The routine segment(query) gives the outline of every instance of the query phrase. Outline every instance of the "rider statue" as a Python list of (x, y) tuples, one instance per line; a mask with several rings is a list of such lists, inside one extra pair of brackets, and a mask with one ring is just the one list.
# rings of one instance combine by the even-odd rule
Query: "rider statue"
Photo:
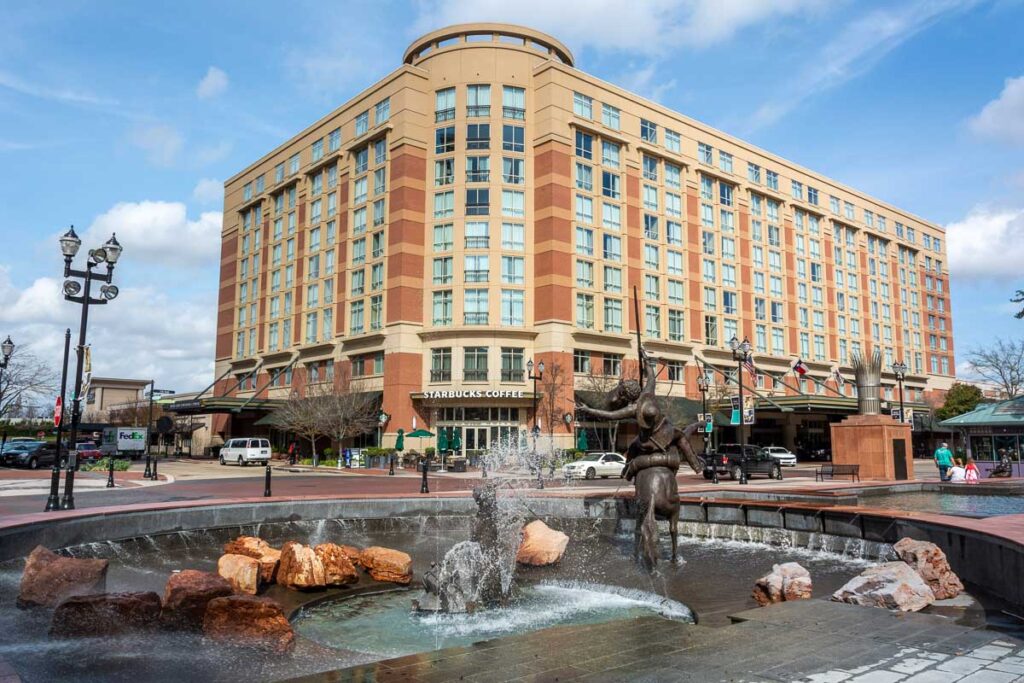
[(597, 418), (610, 421), (634, 419), (639, 427), (639, 435), (630, 445), (626, 454), (627, 464), (623, 476), (630, 482), (640, 470), (652, 467), (667, 467), (674, 473), (679, 470), (682, 455), (694, 471), (700, 473), (702, 469), (688, 437), (697, 430), (699, 423), (695, 423), (684, 429), (679, 429), (668, 420), (656, 396), (657, 358), (649, 354), (641, 347), (640, 352), (641, 366), (645, 381), (643, 387), (635, 380), (622, 380), (612, 393), (611, 410), (596, 409), (583, 404), (577, 406), (582, 410)]

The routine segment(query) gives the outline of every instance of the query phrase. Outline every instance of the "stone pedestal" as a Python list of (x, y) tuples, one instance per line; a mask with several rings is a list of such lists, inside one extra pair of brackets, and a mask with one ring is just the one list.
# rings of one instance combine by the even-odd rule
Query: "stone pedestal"
[(860, 464), (859, 474), (862, 479), (904, 480), (914, 478), (911, 436), (911, 426), (896, 421), (887, 415), (854, 415), (831, 425), (832, 463), (838, 464)]

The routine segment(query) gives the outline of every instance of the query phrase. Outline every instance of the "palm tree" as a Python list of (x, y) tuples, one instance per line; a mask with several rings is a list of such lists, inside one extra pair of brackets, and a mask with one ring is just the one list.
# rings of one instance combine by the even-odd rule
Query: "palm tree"
[[(1016, 303), (1024, 303), (1024, 290), (1016, 290), (1015, 297), (1011, 298), (1011, 302)], [(1024, 319), (1024, 307), (1020, 311), (1015, 314), (1015, 317), (1019, 319)]]

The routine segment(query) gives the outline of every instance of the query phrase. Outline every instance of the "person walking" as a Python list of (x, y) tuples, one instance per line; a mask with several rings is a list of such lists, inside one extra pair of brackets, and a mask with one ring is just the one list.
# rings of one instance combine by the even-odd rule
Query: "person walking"
[(293, 439), (290, 444), (288, 449), (289, 461), (289, 465), (293, 466), (296, 464), (297, 450), (297, 442)]
[(940, 446), (934, 453), (934, 459), (939, 471), (940, 477), (940, 481), (948, 481), (947, 472), (953, 464), (952, 455), (947, 443), (943, 442)]

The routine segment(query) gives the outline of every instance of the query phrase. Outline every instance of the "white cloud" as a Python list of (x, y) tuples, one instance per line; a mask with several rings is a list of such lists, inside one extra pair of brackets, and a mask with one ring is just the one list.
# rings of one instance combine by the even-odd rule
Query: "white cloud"
[(546, 0), (521, 0), (511, 3), (504, 0), (424, 0), (421, 4), (415, 30), (422, 33), (450, 24), (478, 21), (485, 16), (490, 21), (501, 21), (536, 27), (564, 40), (574, 48), (588, 48), (601, 51), (622, 51), (650, 55), (662, 54), (682, 46), (703, 48), (726, 41), (745, 28), (775, 18), (795, 15), (826, 6), (824, 0), (636, 0), (625, 6), (617, 0), (563, 0), (557, 3)]
[(188, 219), (185, 204), (180, 202), (144, 201), (136, 203), (120, 203), (96, 218), (83, 235), (83, 248), (104, 243), (114, 232), (124, 249), (124, 258), (179, 268), (214, 265), (219, 257), (222, 216), (221, 212), (203, 212), (196, 220)]
[(183, 147), (184, 141), (178, 130), (167, 124), (154, 124), (137, 127), (130, 132), (129, 139), (132, 144), (145, 152), (147, 160), (154, 165), (164, 167), (173, 165), (177, 159)]
[[(187, 298), (162, 288), (122, 286), (119, 297), (105, 305), (91, 307), (87, 340), (92, 348), (93, 371), (96, 375), (144, 379), (155, 378), (163, 386), (180, 391), (201, 388), (212, 380), (215, 335), (216, 291), (214, 287), (200, 295)], [(22, 290), (14, 285), (6, 268), (0, 266), (0, 323), (21, 348), (31, 343), (34, 352), (58, 369), (62, 354), (64, 329), (69, 327), (76, 332), (81, 307), (65, 301), (60, 293), (60, 281), (50, 278), (39, 278)]]
[(1024, 209), (997, 209), (982, 206), (974, 208), (963, 220), (946, 225), (951, 273), (960, 279), (989, 280), (1019, 279), (1024, 256)]
[(224, 92), (227, 88), (229, 83), (229, 78), (225, 71), (215, 66), (210, 66), (207, 72), (197, 85), (196, 92), (199, 99), (210, 99), (218, 96)]
[(211, 178), (201, 178), (193, 190), (192, 195), (194, 199), (203, 204), (211, 204), (222, 201), (224, 193), (223, 183), (219, 180)]
[(657, 63), (650, 62), (643, 66), (635, 66), (631, 64), (628, 71), (621, 73), (610, 79), (613, 82), (630, 91), (656, 102), (661, 102), (665, 95), (677, 87), (677, 79), (665, 79), (659, 75)]
[(823, 45), (818, 54), (805, 60), (807, 66), (801, 70), (785, 85), (776, 89), (778, 95), (762, 104), (749, 118), (746, 124), (746, 132), (775, 123), (806, 100), (822, 92), (838, 86), (869, 71), (889, 53), (935, 22), (954, 12), (962, 10), (976, 4), (977, 0), (916, 0), (901, 5), (875, 10), (848, 23), (830, 40)]
[(112, 107), (118, 104), (116, 100), (99, 97), (90, 93), (62, 86), (52, 86), (31, 82), (7, 72), (0, 71), (0, 88), (8, 89), (24, 95), (67, 104), (106, 107)]
[(210, 145), (198, 148), (194, 154), (195, 163), (200, 166), (208, 165), (222, 160), (230, 154), (233, 148), (232, 142), (223, 141), (214, 145)]
[(1003, 90), (998, 98), (987, 103), (980, 112), (969, 120), (968, 125), (971, 131), (980, 136), (1017, 144), (1024, 144), (1024, 76), (1006, 79)]

